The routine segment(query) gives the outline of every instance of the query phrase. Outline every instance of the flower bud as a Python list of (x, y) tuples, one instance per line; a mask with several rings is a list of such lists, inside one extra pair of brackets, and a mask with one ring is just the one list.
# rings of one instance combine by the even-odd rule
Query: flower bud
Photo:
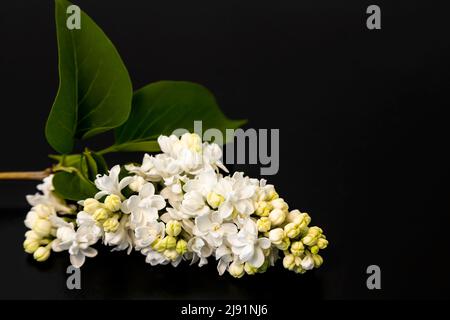
[(44, 219), (39, 218), (34, 221), (33, 229), (36, 233), (37, 234), (42, 237), (46, 237), (46, 236), (50, 235), (50, 234), (52, 227), (52, 226), (51, 222), (45, 219)]
[(260, 273), (264, 273), (266, 272), (268, 267), (269, 267), (269, 259), (265, 259), (263, 265), (260, 267), (259, 267), (257, 272)]
[(314, 261), (312, 257), (308, 254), (302, 259), (301, 264), (302, 269), (306, 270), (310, 270), (314, 268)]
[(26, 239), (29, 239), (40, 240), (42, 237), (36, 233), (36, 232), (32, 230), (28, 230), (25, 234)]
[(187, 133), (183, 134), (180, 140), (186, 147), (192, 151), (197, 152), (201, 152), (202, 148), (202, 141), (199, 135), (198, 135), (194, 133)]
[(256, 209), (255, 213), (260, 216), (262, 217), (266, 217), (269, 216), (270, 211), (274, 208), (272, 206), (269, 202), (263, 201), (259, 201), (256, 206)]
[(207, 196), (207, 203), (214, 209), (218, 208), (224, 201), (225, 200), (223, 196), (214, 192), (210, 192)]
[(178, 239), (176, 246), (176, 250), (178, 254), (182, 255), (187, 252), (187, 242), (185, 240), (181, 239), (179, 241)]
[(158, 240), (155, 245), (154, 249), (158, 251), (159, 252), (163, 252), (166, 250), (175, 249), (177, 244), (176, 238), (171, 236), (167, 236), (162, 239)]
[(324, 238), (319, 238), (317, 241), (317, 245), (319, 248), (320, 249), (325, 249), (328, 245), (328, 240), (327, 240)]
[(94, 220), (95, 220), (98, 222), (104, 221), (104, 220), (108, 219), (110, 215), (110, 211), (108, 209), (104, 208), (98, 208), (94, 213), (92, 216)]
[(271, 201), (272, 200), (278, 199), (279, 197), (278, 193), (274, 190), (270, 190), (268, 193), (267, 198), (267, 200)]
[(49, 217), (50, 216), (56, 214), (56, 212), (54, 208), (46, 205), (41, 204), (37, 204), (33, 209), (37, 214), (38, 217), (42, 219), (48, 219)]
[(236, 278), (241, 278), (245, 273), (244, 269), (244, 265), (240, 263), (234, 262), (232, 262), (229, 267), (227, 271), (231, 274), (230, 275)]
[(291, 253), (295, 256), (300, 256), (304, 251), (304, 246), (302, 242), (300, 241), (296, 241), (291, 244), (291, 248), (290, 249)]
[(120, 197), (114, 194), (107, 196), (104, 202), (105, 207), (112, 212), (118, 212), (121, 206), (121, 201)]
[(289, 208), (287, 204), (284, 200), (285, 199), (279, 198), (277, 198), (273, 200), (272, 199), (271, 204), (273, 207), (274, 208), (282, 210), (287, 211)]
[(290, 245), (290, 239), (288, 237), (284, 237), (282, 241), (280, 242), (282, 243), (276, 244), (276, 247), (280, 250), (284, 251), (288, 249)]
[(283, 264), (284, 268), (285, 268), (289, 270), (293, 270), (295, 266), (295, 259), (294, 255), (290, 254), (286, 255), (285, 256), (283, 259)]
[(174, 237), (178, 236), (181, 232), (181, 224), (179, 221), (175, 220), (170, 220), (166, 225), (166, 233), (170, 236)]
[(145, 179), (143, 177), (139, 176), (135, 176), (134, 175), (133, 180), (129, 185), (129, 187), (132, 191), (136, 192), (140, 192), (140, 191), (145, 184), (147, 183)]
[(34, 259), (39, 262), (42, 262), (48, 259), (50, 255), (50, 248), (48, 247), (39, 247), (33, 254)]
[(99, 201), (95, 199), (91, 198), (87, 198), (89, 199), (84, 200), (83, 205), (84, 206), (83, 211), (87, 212), (89, 214), (93, 215), (97, 209), (101, 207), (101, 205)]
[(315, 246), (310, 247), (310, 252), (314, 254), (317, 254), (319, 251), (319, 247), (317, 245), (313, 245)]
[(28, 238), (24, 241), (23, 245), (25, 252), (29, 253), (30, 254), (34, 253), (40, 246), (40, 240), (36, 239)]
[(169, 250), (165, 250), (164, 252), (164, 256), (168, 259), (172, 261), (176, 260), (177, 259), (179, 255), (175, 249), (171, 249)]
[(316, 254), (313, 254), (312, 257), (314, 262), (314, 266), (315, 268), (319, 268), (323, 263), (323, 259), (320, 255)]
[(317, 242), (320, 237), (321, 237), (322, 233), (322, 229), (321, 229), (318, 227), (313, 227), (309, 228), (306, 235), (302, 240), (303, 243), (308, 246), (314, 246)]
[(300, 233), (300, 229), (299, 225), (298, 225), (294, 223), (288, 223), (284, 228), (285, 233), (287, 237), (292, 238), (296, 238)]
[(120, 223), (118, 219), (118, 215), (116, 215), (112, 217), (105, 220), (103, 224), (104, 231), (108, 233), (117, 231), (120, 225)]
[(257, 274), (258, 268), (254, 267), (254, 266), (247, 262), (244, 265), (244, 269), (246, 273), (250, 275), (254, 275), (256, 272)]
[(257, 227), (259, 232), (267, 232), (270, 230), (271, 226), (271, 222), (269, 218), (267, 217), (263, 217), (259, 219), (258, 219), (256, 223), (257, 223)]
[(282, 228), (275, 228), (277, 229), (272, 229), (269, 233), (269, 239), (273, 244), (277, 245), (282, 243), (284, 236), (285, 238), (284, 231)]
[(269, 218), (273, 226), (278, 226), (282, 224), (285, 220), (286, 216), (286, 211), (279, 209), (274, 209), (270, 212), (269, 217)]

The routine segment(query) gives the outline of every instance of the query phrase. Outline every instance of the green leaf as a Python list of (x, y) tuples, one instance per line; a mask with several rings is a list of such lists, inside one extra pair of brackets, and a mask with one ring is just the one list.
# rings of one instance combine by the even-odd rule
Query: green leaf
[(127, 70), (116, 49), (109, 39), (87, 14), (81, 11), (81, 29), (68, 30), (66, 23), (68, 16), (66, 8), (72, 4), (65, 0), (55, 0), (55, 12), (59, 60), (59, 74), (60, 82), (58, 92), (48, 119), (46, 127), (46, 136), (49, 143), (56, 151), (65, 154), (70, 153), (73, 149), (75, 138), (87, 138), (117, 127), (124, 123), (128, 117), (131, 108), (132, 92), (132, 86)]
[(77, 170), (73, 170), (72, 172), (61, 171), (56, 173), (53, 178), (53, 184), (57, 193), (64, 199), (77, 201), (92, 197), (99, 191), (92, 182), (85, 177)]
[(210, 128), (216, 128), (224, 132), (228, 128), (237, 128), (244, 124), (246, 120), (230, 120), (222, 113), (212, 93), (202, 86), (191, 82), (175, 81), (160, 81), (146, 86), (135, 92), (133, 97), (132, 108), (129, 118), (122, 126), (116, 129), (116, 147), (126, 144), (121, 151), (145, 151), (139, 143), (143, 141), (154, 140), (161, 134), (167, 135), (172, 133), (175, 129), (182, 128), (192, 132), (194, 129), (194, 121), (202, 120), (203, 130)]

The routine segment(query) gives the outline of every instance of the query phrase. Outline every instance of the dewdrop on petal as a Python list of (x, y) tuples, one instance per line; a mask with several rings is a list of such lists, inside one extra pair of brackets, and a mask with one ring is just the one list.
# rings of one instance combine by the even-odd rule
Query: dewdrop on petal
[(244, 265), (240, 263), (236, 262), (232, 262), (229, 267), (227, 271), (231, 274), (230, 275), (236, 278), (240, 278), (245, 274)]
[(114, 194), (111, 195), (107, 196), (104, 202), (104, 207), (112, 212), (118, 212), (121, 206), (121, 201), (120, 197)]
[(258, 219), (256, 223), (257, 225), (258, 231), (263, 233), (268, 232), (271, 228), (271, 222), (269, 218), (267, 217), (263, 217), (259, 219)]
[(181, 224), (179, 221), (175, 220), (170, 220), (166, 225), (166, 229), (165, 227), (166, 233), (170, 236), (175, 237), (179, 235), (181, 232)]
[(272, 226), (280, 226), (285, 221), (286, 217), (286, 211), (283, 210), (278, 208), (274, 208), (269, 214), (269, 218), (271, 222)]

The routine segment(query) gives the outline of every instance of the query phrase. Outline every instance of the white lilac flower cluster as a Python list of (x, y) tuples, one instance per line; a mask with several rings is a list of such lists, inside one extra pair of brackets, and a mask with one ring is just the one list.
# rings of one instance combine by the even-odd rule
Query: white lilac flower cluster
[[(146, 256), (146, 262), (152, 265), (169, 264), (176, 266), (184, 259), (203, 266), (213, 257), (217, 262), (217, 268), (220, 275), (227, 271), (235, 277), (263, 272), (283, 254), (283, 267), (301, 274), (324, 263), (318, 251), (326, 248), (328, 243), (321, 229), (315, 226), (310, 227), (310, 216), (297, 210), (290, 211), (287, 203), (279, 197), (273, 185), (267, 184), (265, 180), (252, 179), (238, 172), (230, 176), (224, 176), (218, 171), (228, 172), (221, 162), (222, 152), (218, 145), (203, 143), (197, 134), (184, 134), (181, 138), (160, 136), (158, 140), (162, 153), (155, 156), (145, 155), (141, 165), (114, 166), (107, 175), (97, 177), (95, 184), (99, 191), (94, 197), (79, 202), (77, 207), (68, 205), (53, 192), (51, 175), (37, 188), (42, 192), (27, 198), (32, 207), (24, 223), (30, 230), (26, 232), (25, 251), (33, 254), (36, 260), (43, 261), (49, 257), (51, 250), (56, 252), (68, 250), (72, 266), (81, 267), (87, 257), (93, 257), (98, 253), (92, 246), (100, 241), (114, 250), (126, 250), (129, 254), (134, 248)], [(118, 178), (121, 172), (127, 174), (122, 178)]]

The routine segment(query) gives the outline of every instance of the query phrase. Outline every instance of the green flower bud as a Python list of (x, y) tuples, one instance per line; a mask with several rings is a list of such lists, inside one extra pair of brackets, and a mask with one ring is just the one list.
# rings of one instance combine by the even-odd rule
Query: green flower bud
[(246, 273), (250, 275), (254, 275), (256, 272), (257, 274), (258, 268), (255, 267), (247, 262), (244, 265), (244, 269)]
[(104, 202), (105, 207), (112, 212), (116, 212), (120, 210), (121, 204), (121, 200), (119, 196), (112, 194), (114, 195), (111, 195), (107, 196)]
[(164, 256), (168, 259), (172, 261), (176, 260), (177, 259), (179, 255), (177, 251), (175, 249), (171, 249), (169, 250), (165, 250), (164, 252)]
[(25, 252), (29, 253), (30, 254), (34, 253), (40, 246), (40, 241), (36, 239), (28, 238), (24, 241), (23, 245)]
[(285, 237), (280, 244), (276, 244), (276, 247), (280, 250), (284, 251), (288, 249), (290, 245), (290, 239), (287, 237)]
[(158, 251), (159, 252), (163, 252), (166, 250), (175, 249), (177, 244), (177, 241), (175, 237), (169, 236), (167, 236), (162, 239), (158, 240), (154, 246), (154, 249)]
[(281, 228), (275, 228), (277, 229), (272, 229), (269, 233), (269, 239), (273, 244), (277, 245), (282, 243), (284, 236), (285, 238), (284, 230)]
[(314, 254), (313, 253), (312, 258), (314, 262), (314, 266), (315, 268), (319, 268), (323, 263), (323, 259), (320, 255), (316, 254)]
[(267, 232), (270, 230), (271, 226), (271, 222), (269, 218), (267, 217), (263, 217), (259, 219), (258, 219), (256, 223), (257, 223), (257, 227), (259, 232)]
[(321, 237), (322, 233), (322, 229), (321, 229), (318, 227), (313, 227), (309, 228), (306, 235), (302, 240), (303, 243), (308, 246), (314, 246), (317, 242), (320, 237)]
[(40, 204), (36, 205), (32, 210), (36, 212), (38, 217), (42, 219), (48, 219), (49, 217), (50, 216), (55, 214), (56, 212), (54, 208), (46, 205)]
[(45, 261), (49, 258), (50, 254), (50, 249), (47, 245), (46, 247), (42, 247), (36, 248), (38, 249), (34, 251), (33, 256), (36, 261), (41, 262)]
[(175, 249), (177, 244), (177, 239), (175, 237), (171, 236), (167, 236), (164, 238), (166, 242), (167, 249)]
[(105, 232), (116, 232), (118, 229), (120, 225), (120, 223), (118, 219), (118, 215), (116, 215), (104, 221), (103, 226)]
[(260, 216), (262, 217), (266, 217), (269, 216), (270, 211), (274, 208), (272, 206), (269, 202), (263, 201), (259, 201), (256, 206), (256, 209), (255, 213)]
[(84, 205), (83, 211), (87, 212), (89, 214), (93, 215), (97, 209), (101, 207), (101, 205), (99, 201), (95, 199), (91, 198), (87, 198), (89, 199), (84, 200), (83, 207)]
[(269, 267), (269, 260), (267, 259), (265, 259), (263, 264), (260, 268), (259, 267), (257, 272), (260, 273), (264, 273), (266, 272), (268, 267)]
[(38, 235), (41, 237), (45, 237), (51, 234), (52, 225), (50, 221), (46, 219), (37, 218), (34, 222), (32, 230)]
[(181, 224), (179, 221), (175, 220), (170, 220), (166, 225), (166, 229), (165, 227), (166, 233), (170, 236), (175, 237), (179, 235), (181, 232)]
[(269, 218), (273, 226), (277, 226), (282, 225), (286, 218), (286, 211), (281, 209), (275, 208), (269, 214)]
[(244, 265), (240, 263), (234, 262), (232, 262), (229, 267), (227, 271), (231, 274), (230, 275), (236, 278), (240, 278), (245, 274)]
[(287, 211), (289, 208), (286, 202), (281, 198), (277, 198), (271, 201), (271, 206), (272, 204), (273, 208), (278, 209), (285, 211)]
[(210, 192), (207, 196), (207, 201), (210, 206), (214, 209), (218, 208), (224, 201), (225, 200), (223, 196), (214, 192)]
[(291, 253), (295, 256), (300, 256), (304, 251), (304, 246), (302, 242), (300, 241), (296, 241), (291, 244), (291, 248), (290, 249)]
[(295, 259), (294, 255), (290, 254), (286, 255), (285, 256), (283, 259), (283, 264), (284, 268), (288, 269), (289, 270), (293, 270), (295, 267)]
[(324, 238), (319, 238), (317, 241), (317, 245), (319, 248), (320, 249), (325, 249), (328, 245), (328, 240), (327, 240)]
[(187, 252), (187, 248), (188, 246), (186, 241), (182, 239), (180, 239), (179, 241), (178, 239), (176, 246), (176, 250), (178, 254), (182, 255)]
[(319, 251), (319, 247), (317, 245), (313, 245), (315, 246), (310, 247), (310, 252), (314, 254), (317, 254)]
[(104, 221), (109, 218), (109, 217), (111, 213), (108, 209), (100, 207), (100, 208), (97, 209), (92, 216), (94, 220), (98, 221), (96, 222), (100, 222)]
[(284, 228), (284, 233), (285, 231), (286, 236), (292, 239), (297, 237), (300, 233), (300, 226), (294, 223), (288, 223)]

